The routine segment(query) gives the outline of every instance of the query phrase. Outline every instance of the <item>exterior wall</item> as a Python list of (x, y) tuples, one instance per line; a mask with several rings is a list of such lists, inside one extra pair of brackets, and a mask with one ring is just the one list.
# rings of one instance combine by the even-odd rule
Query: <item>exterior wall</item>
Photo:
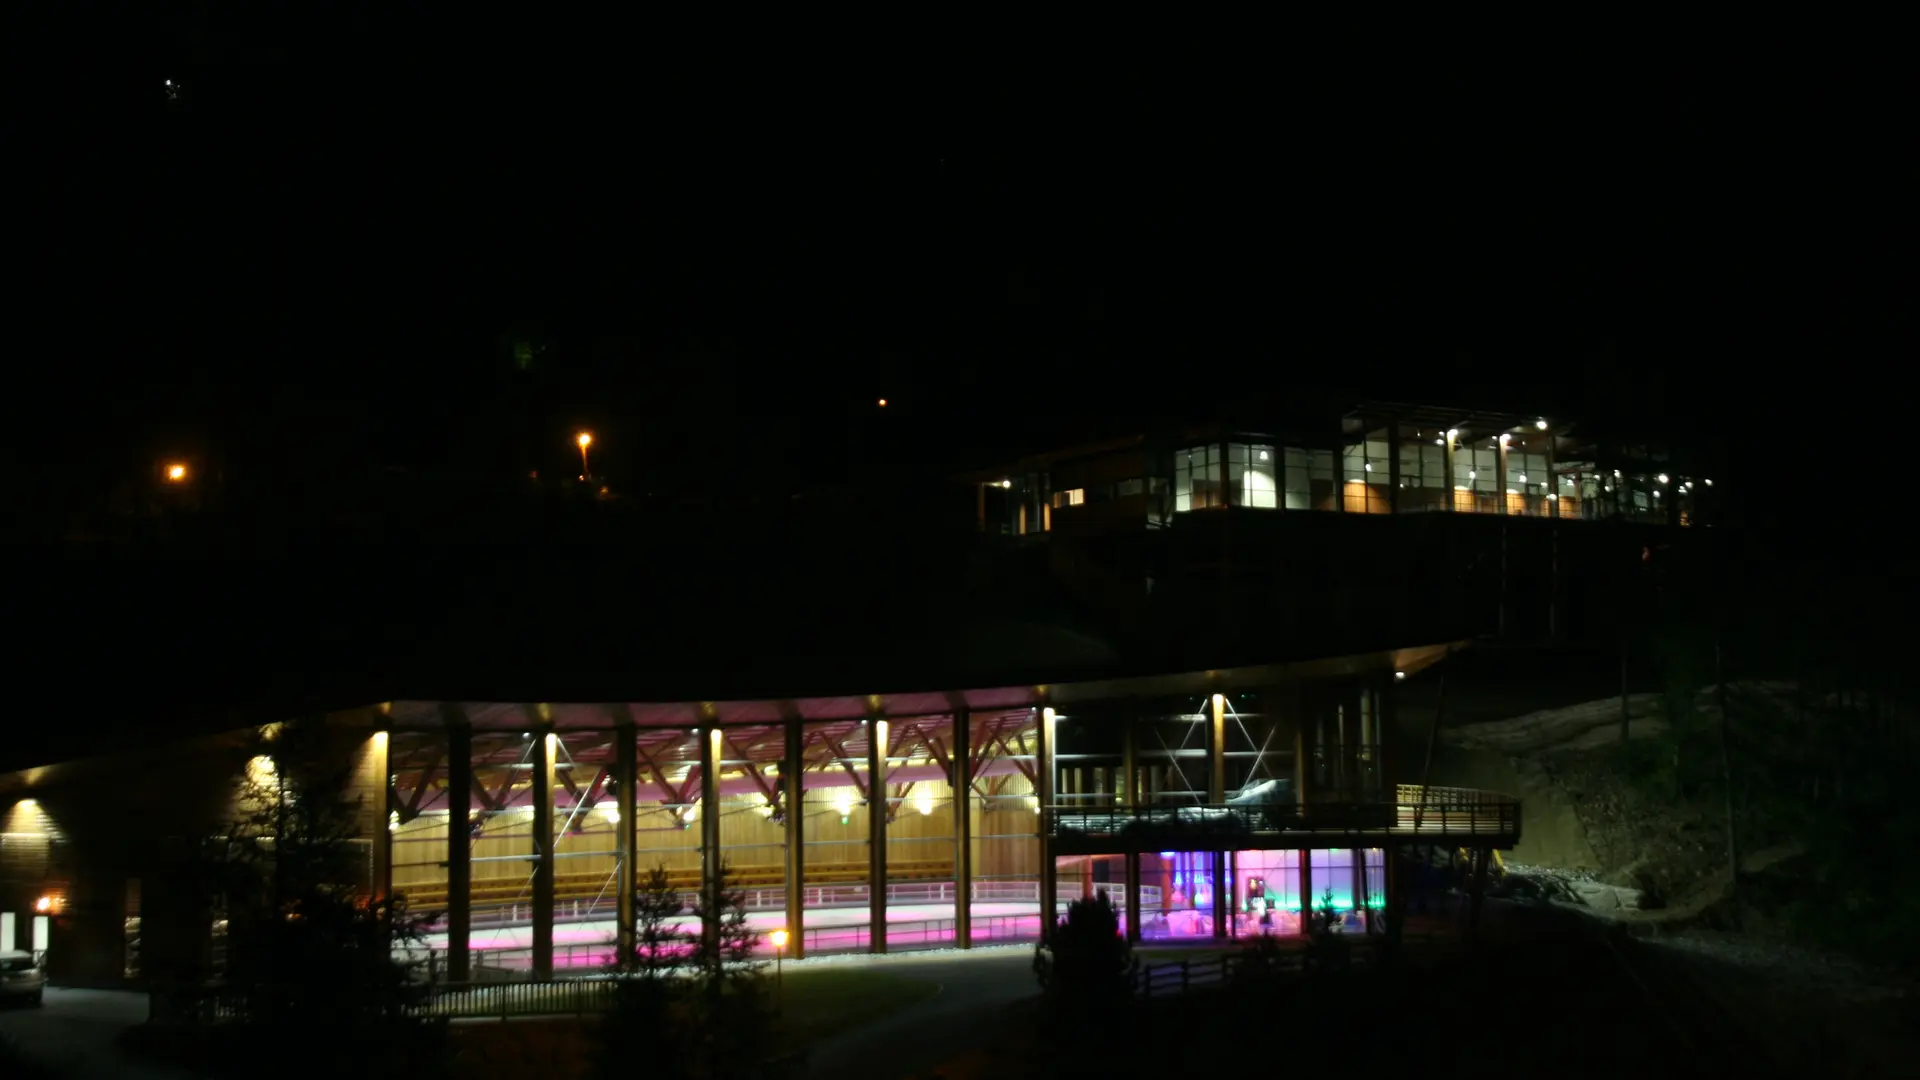
[[(0, 910), (18, 911), (24, 928), (40, 895), (54, 900), (48, 956), (49, 977), (60, 985), (112, 987), (134, 982), (192, 981), (202, 978), (215, 958), (212, 929), (215, 914), (209, 883), (198, 875), (202, 844), (239, 817), (256, 731), (248, 730), (167, 745), (136, 756), (97, 759), (32, 770), (29, 800), (0, 802), (5, 823), (0, 840)], [(385, 836), (385, 756), (351, 715), (336, 733), (333, 750), (355, 763), (355, 793), (364, 800), (360, 825), (363, 835)], [(373, 881), (371, 854), (385, 850), (385, 843), (369, 843), (369, 875), (362, 887)], [(138, 940), (138, 951), (130, 958), (130, 942)]]

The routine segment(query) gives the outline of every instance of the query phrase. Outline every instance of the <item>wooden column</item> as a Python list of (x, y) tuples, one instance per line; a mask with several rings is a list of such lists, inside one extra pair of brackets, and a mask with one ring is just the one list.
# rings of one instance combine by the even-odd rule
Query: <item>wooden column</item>
[(364, 765), (368, 783), (379, 795), (370, 800), (375, 810), (375, 820), (369, 823), (368, 831), (371, 851), (370, 892), (375, 900), (385, 902), (392, 898), (392, 854), (393, 838), (390, 822), (395, 809), (390, 754), (390, 732), (383, 729), (375, 732), (368, 740)]
[(1209, 774), (1208, 803), (1216, 807), (1226, 802), (1225, 788), (1226, 784), (1224, 755), (1225, 730), (1225, 696), (1220, 693), (1213, 693), (1210, 699), (1210, 721), (1208, 731)]
[(1038, 709), (1038, 723), (1036, 727), (1036, 759), (1034, 775), (1037, 837), (1040, 860), (1040, 895), (1041, 931), (1043, 944), (1052, 940), (1058, 917), (1057, 904), (1057, 867), (1051, 843), (1051, 823), (1054, 812), (1053, 780), (1054, 776), (1053, 735), (1054, 711), (1050, 706)]
[(884, 718), (874, 714), (868, 721), (869, 740), (868, 753), (869, 876), (870, 952), (883, 954), (886, 950), (887, 821), (889, 805), (887, 786), (887, 752), (889, 748), (889, 724)]
[[(1213, 693), (1209, 700), (1210, 712), (1207, 737), (1208, 741), (1209, 769), (1208, 803), (1213, 807), (1226, 803), (1226, 777), (1224, 756), (1226, 703), (1224, 693)], [(1227, 923), (1231, 908), (1227, 885), (1228, 860), (1225, 852), (1211, 852), (1210, 869), (1212, 880), (1212, 909), (1213, 933), (1215, 937), (1227, 937)]]
[(472, 756), (472, 728), (460, 706), (448, 704), (441, 708), (448, 725), (446, 802), (448, 811), (446, 858), (448, 907), (446, 916), (447, 952), (446, 978), (455, 984), (470, 981), (472, 846), (471, 831), (473, 783)]
[(959, 948), (971, 948), (971, 896), (973, 877), (972, 838), (972, 739), (970, 710), (963, 706), (954, 708), (952, 724), (950, 785), (953, 793), (954, 849), (955, 881), (954, 886), (955, 936)]
[(797, 717), (788, 717), (784, 724), (785, 745), (781, 768), (782, 797), (784, 802), (785, 852), (785, 928), (788, 934), (787, 955), (797, 960), (805, 957), (805, 931), (804, 774), (803, 770), (804, 742), (803, 722)]
[(535, 857), (532, 894), (532, 953), (534, 980), (549, 980), (553, 977), (555, 863), (554, 804), (555, 756), (558, 737), (549, 729), (536, 729), (532, 734), (533, 789), (532, 853)]
[(623, 706), (617, 710), (614, 732), (615, 750), (613, 781), (618, 818), (615, 824), (617, 872), (616, 935), (617, 956), (623, 965), (633, 957), (637, 943), (635, 892), (638, 878), (637, 855), (637, 815), (636, 794), (638, 785), (637, 734), (630, 710)]
[(700, 848), (702, 863), (702, 905), (709, 915), (702, 923), (702, 935), (711, 956), (717, 956), (719, 943), (720, 902), (724, 889), (725, 870), (721, 845), (722, 796), (720, 778), (721, 747), (724, 736), (721, 728), (710, 721), (698, 730), (701, 777), (699, 810)]

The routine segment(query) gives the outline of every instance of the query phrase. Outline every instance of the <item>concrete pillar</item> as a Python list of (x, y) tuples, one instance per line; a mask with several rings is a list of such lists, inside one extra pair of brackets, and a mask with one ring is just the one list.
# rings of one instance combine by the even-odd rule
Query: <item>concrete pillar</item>
[(1138, 797), (1139, 779), (1138, 775), (1136, 718), (1131, 711), (1123, 712), (1122, 729), (1122, 769), (1123, 777), (1117, 801), (1131, 809), (1139, 808), (1141, 801)]
[(971, 894), (973, 878), (972, 839), (972, 739), (970, 711), (964, 707), (954, 709), (951, 743), (951, 784), (953, 795), (955, 890), (955, 935), (958, 946), (963, 949), (971, 948)]
[(554, 802), (555, 758), (558, 737), (550, 730), (535, 730), (532, 734), (533, 786), (532, 853), (535, 857), (532, 894), (532, 922), (531, 933), (533, 976), (535, 980), (550, 980), (553, 975), (553, 953), (555, 870)]
[(444, 710), (448, 725), (447, 754), (447, 797), (448, 819), (446, 856), (448, 907), (446, 917), (447, 947), (447, 980), (461, 984), (470, 980), (471, 906), (472, 729), (464, 713), (456, 706), (445, 706)]
[(699, 809), (700, 847), (702, 862), (702, 904), (711, 915), (702, 923), (702, 932), (711, 956), (718, 953), (719, 908), (724, 889), (725, 868), (721, 846), (722, 793), (720, 779), (723, 733), (717, 725), (710, 723), (698, 730), (701, 777)]
[(618, 818), (615, 823), (617, 864), (616, 931), (617, 956), (624, 962), (633, 955), (637, 944), (635, 893), (637, 881), (637, 810), (635, 797), (638, 783), (637, 734), (631, 715), (624, 713), (617, 718), (614, 731), (615, 753), (613, 777)]
[(887, 754), (890, 747), (889, 723), (877, 714), (869, 718), (868, 776), (870, 952), (884, 953), (886, 949), (887, 822), (889, 806), (887, 786)]
[(803, 723), (797, 716), (785, 720), (785, 745), (781, 768), (782, 795), (784, 804), (785, 848), (785, 928), (789, 936), (786, 954), (797, 960), (805, 957), (804, 917), (805, 905), (804, 801), (803, 766), (804, 744)]
[(1039, 812), (1036, 816), (1040, 865), (1040, 901), (1042, 942), (1051, 942), (1057, 921), (1057, 867), (1051, 841), (1051, 822), (1053, 815), (1053, 784), (1054, 766), (1053, 745), (1054, 709), (1043, 706), (1039, 711), (1035, 773), (1035, 793)]

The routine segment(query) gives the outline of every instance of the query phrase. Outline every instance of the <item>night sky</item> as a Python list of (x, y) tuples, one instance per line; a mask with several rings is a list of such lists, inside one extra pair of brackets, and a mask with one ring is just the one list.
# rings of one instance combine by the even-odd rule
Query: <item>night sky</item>
[(1725, 435), (1850, 398), (1899, 359), (1912, 269), (1897, 263), (1899, 149), (1888, 125), (1898, 84), (1866, 62), (1833, 68), (1786, 64), (1414, 69), (1220, 73), (1202, 54), (1072, 75), (1040, 62), (861, 74), (677, 61), (661, 46), (616, 63), (563, 57), (458, 63), (348, 23), (297, 33), (277, 23), (228, 24), (203, 13), (37, 87), (26, 156), (30, 271), (16, 278), (18, 435), (32, 475), (97, 486), (183, 447), (270, 474), (386, 467), (495, 473), (568, 466), (572, 430), (592, 427), (605, 472), (655, 479), (771, 458), (796, 475), (833, 474), (881, 395), (895, 452), (960, 466), (1077, 432), (1214, 413), (1222, 402), (1380, 397), (1627, 418)]

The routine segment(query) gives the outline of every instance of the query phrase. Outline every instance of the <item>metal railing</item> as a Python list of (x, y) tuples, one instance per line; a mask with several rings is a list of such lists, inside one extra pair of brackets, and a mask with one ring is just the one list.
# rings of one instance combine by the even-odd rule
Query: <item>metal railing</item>
[(1045, 807), (1045, 824), (1052, 837), (1151, 837), (1162, 843), (1177, 843), (1180, 837), (1210, 838), (1270, 834), (1328, 834), (1518, 837), (1521, 804), (1508, 796), (1460, 789), (1430, 789), (1422, 796), (1417, 785), (1401, 785), (1394, 801), (1306, 804), (1283, 803), (1089, 808), (1062, 806)]

